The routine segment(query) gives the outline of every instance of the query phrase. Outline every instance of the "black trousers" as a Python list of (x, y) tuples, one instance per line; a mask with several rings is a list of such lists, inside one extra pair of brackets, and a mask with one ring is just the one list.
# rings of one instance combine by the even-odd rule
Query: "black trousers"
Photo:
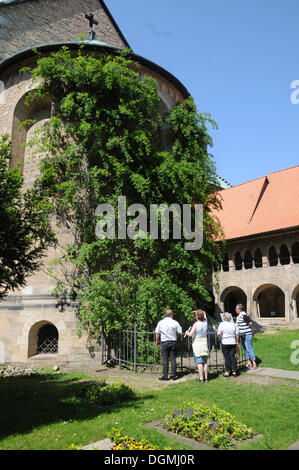
[(167, 341), (165, 342), (161, 342), (161, 350), (163, 362), (163, 377), (168, 378), (169, 360), (170, 358), (171, 366), (171, 377), (174, 377), (176, 374), (176, 341)]
[(235, 358), (236, 352), (236, 345), (228, 345), (222, 344), (222, 351), (224, 356), (225, 362), (225, 367), (226, 371), (236, 370), (237, 365), (236, 356)]

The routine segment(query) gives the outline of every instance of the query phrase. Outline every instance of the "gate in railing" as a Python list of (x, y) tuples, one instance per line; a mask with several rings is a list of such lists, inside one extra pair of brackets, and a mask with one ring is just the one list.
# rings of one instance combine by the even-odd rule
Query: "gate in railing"
[[(162, 358), (160, 348), (155, 345), (155, 332), (151, 331), (140, 331), (135, 327), (131, 330), (121, 330), (108, 345), (103, 334), (101, 341), (101, 363), (103, 364), (108, 361), (112, 361), (120, 367), (125, 367), (133, 369), (135, 373), (139, 369), (144, 369), (159, 370), (162, 366)], [(187, 336), (182, 338), (177, 344), (177, 370), (182, 373), (196, 369), (193, 359), (192, 342), (191, 338)], [(209, 361), (208, 359), (209, 369), (216, 371), (222, 371), (224, 368), (224, 360), (220, 344), (217, 337), (216, 331), (208, 331), (207, 335), (209, 351)], [(240, 352), (237, 356), (237, 364), (239, 368), (245, 365), (246, 361), (244, 351), (240, 343)]]

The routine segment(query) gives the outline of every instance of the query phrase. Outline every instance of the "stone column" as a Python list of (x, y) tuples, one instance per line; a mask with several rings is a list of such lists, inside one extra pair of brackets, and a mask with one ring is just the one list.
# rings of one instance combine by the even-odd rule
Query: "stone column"
[(233, 260), (231, 259), (229, 259), (229, 271), (233, 271), (235, 270), (235, 266)]
[(285, 298), (285, 320), (288, 322), (292, 321), (294, 317), (293, 318), (293, 314), (294, 316), (292, 306), (291, 294), (288, 287), (284, 290)]
[(269, 265), (269, 261), (268, 256), (263, 253), (262, 256), (262, 267), (268, 267)]
[(258, 304), (257, 300), (252, 300), (252, 308), (253, 314), (252, 318), (256, 321), (260, 320), (259, 319), (258, 306)]
[(257, 318), (254, 310), (254, 303), (253, 301), (251, 289), (247, 289), (246, 291), (247, 301), (247, 311), (249, 316), (253, 319)]

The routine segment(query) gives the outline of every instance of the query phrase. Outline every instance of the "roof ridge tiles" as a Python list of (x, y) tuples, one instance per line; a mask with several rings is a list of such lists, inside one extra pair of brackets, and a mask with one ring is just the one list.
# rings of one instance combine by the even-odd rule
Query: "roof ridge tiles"
[(228, 191), (228, 190), (236, 188), (240, 186), (245, 185), (252, 182), (256, 181), (261, 180), (267, 177), (269, 175), (265, 175), (265, 176), (258, 177), (248, 181), (242, 183), (236, 184), (238, 185), (233, 185), (229, 187), (222, 190), (223, 191)]
[(293, 169), (297, 167), (299, 167), (299, 163), (298, 165), (296, 165), (283, 169), (268, 173), (268, 175), (274, 174), (276, 173), (283, 172), (288, 170)]
[(236, 184), (238, 185), (233, 185), (223, 190), (227, 191), (231, 189), (236, 188), (243, 185), (248, 184), (255, 181), (269, 177), (271, 175), (289, 170), (294, 168), (299, 167), (299, 165), (295, 165), (284, 169), (282, 169), (267, 173), (267, 174), (253, 179), (242, 183)]

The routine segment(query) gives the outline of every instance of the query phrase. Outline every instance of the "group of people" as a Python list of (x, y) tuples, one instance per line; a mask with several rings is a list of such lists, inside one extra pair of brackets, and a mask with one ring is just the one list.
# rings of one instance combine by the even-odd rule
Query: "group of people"
[[(233, 376), (237, 376), (237, 363), (236, 356), (239, 352), (239, 342), (241, 341), (244, 350), (248, 368), (257, 369), (256, 359), (252, 342), (253, 333), (252, 328), (252, 322), (250, 318), (246, 313), (242, 304), (237, 304), (235, 310), (238, 317), (235, 324), (231, 314), (226, 312), (222, 316), (222, 322), (218, 325), (217, 334), (218, 339), (221, 343), (221, 347), (225, 363), (225, 377)], [(171, 309), (165, 310), (164, 319), (160, 320), (155, 330), (156, 336), (156, 345), (161, 344), (161, 350), (163, 362), (163, 375), (158, 380), (168, 380), (169, 359), (171, 363), (171, 380), (176, 380), (178, 377), (176, 371), (176, 354), (177, 334), (183, 335), (182, 328), (178, 322), (173, 317), (174, 315)], [(202, 310), (194, 311), (196, 322), (183, 334), (192, 338), (193, 359), (198, 369), (199, 377), (198, 382), (208, 382), (208, 362), (209, 351), (207, 337), (208, 329), (208, 325), (206, 313)]]

